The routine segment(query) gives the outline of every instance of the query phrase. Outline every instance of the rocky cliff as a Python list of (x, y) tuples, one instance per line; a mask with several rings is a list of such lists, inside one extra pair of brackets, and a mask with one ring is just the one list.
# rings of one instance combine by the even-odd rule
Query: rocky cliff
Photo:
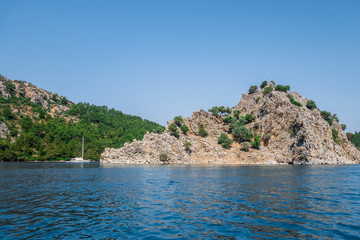
[[(338, 121), (334, 120), (327, 121), (317, 108), (306, 107), (308, 100), (296, 92), (275, 91), (275, 85), (271, 83), (257, 91), (243, 95), (240, 101), (227, 115), (217, 116), (203, 110), (193, 113), (192, 117), (184, 118), (182, 125), (188, 126), (188, 131), (185, 133), (178, 129), (178, 135), (168, 128), (174, 121), (169, 121), (167, 129), (163, 134), (148, 133), (144, 136), (143, 140), (125, 144), (121, 149), (106, 148), (102, 154), (100, 161), (104, 164), (114, 163), (125, 164), (158, 164), (162, 163), (187, 164), (275, 164), (279, 163), (296, 164), (351, 164), (360, 162), (360, 153), (348, 140)], [(234, 138), (232, 134), (232, 125), (228, 121), (224, 121), (224, 117), (229, 116), (232, 122), (242, 120), (246, 115), (250, 115), (254, 118), (243, 124), (251, 133), (252, 137), (256, 136), (260, 137), (261, 147), (249, 148), (250, 143), (242, 142), (235, 139), (227, 150), (217, 143), (221, 133), (225, 133), (230, 139)], [(206, 131), (207, 135), (201, 133), (201, 129)], [(233, 117), (237, 113), (241, 112), (239, 116)]]

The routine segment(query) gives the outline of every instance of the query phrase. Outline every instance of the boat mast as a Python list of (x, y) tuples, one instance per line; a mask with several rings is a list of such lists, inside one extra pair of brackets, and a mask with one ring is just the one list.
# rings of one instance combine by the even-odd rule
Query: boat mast
[(82, 139), (82, 160), (84, 156), (84, 136)]

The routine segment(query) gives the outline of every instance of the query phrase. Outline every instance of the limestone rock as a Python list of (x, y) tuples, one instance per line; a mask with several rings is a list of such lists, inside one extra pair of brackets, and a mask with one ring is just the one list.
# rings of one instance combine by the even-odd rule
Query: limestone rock
[(0, 136), (1, 138), (5, 138), (10, 134), (10, 130), (8, 128), (5, 123), (0, 123)]
[[(180, 132), (179, 138), (172, 136), (168, 130), (161, 134), (147, 133), (142, 141), (136, 141), (126, 144), (120, 149), (107, 148), (101, 156), (101, 163), (106, 164), (110, 163), (133, 164), (160, 164), (160, 154), (167, 154), (170, 164), (278, 164), (282, 163), (291, 164), (347, 164), (360, 163), (360, 153), (348, 140), (339, 123), (335, 121), (331, 125), (322, 118), (318, 109), (310, 110), (306, 108), (307, 99), (296, 92), (287, 93), (275, 91), (271, 94), (263, 94), (262, 89), (252, 94), (243, 94), (241, 101), (232, 109), (241, 111), (240, 117), (250, 113), (255, 117), (255, 121), (245, 124), (247, 128), (262, 138), (261, 146), (259, 150), (250, 148), (249, 151), (242, 151), (239, 143), (233, 142), (230, 149), (224, 149), (216, 141), (222, 132), (228, 132), (229, 126), (222, 121), (222, 117), (217, 117), (203, 110), (193, 113), (192, 117), (184, 118), (184, 124), (188, 126), (189, 130), (186, 135)], [(198, 130), (201, 124), (208, 133), (208, 137), (201, 137)], [(291, 94), (295, 101), (302, 103), (302, 108), (291, 103), (287, 94)], [(332, 134), (333, 129), (338, 132), (338, 142), (334, 141)], [(185, 149), (184, 142), (191, 142), (191, 149)], [(270, 135), (270, 139), (265, 138)]]

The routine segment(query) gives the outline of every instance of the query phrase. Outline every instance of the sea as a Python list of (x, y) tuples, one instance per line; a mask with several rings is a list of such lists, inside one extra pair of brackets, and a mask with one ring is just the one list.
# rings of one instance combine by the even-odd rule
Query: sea
[(303, 165), (242, 165), (238, 166), (194, 165), (104, 165), (97, 163), (4, 163), (0, 164), (0, 239), (360, 239), (360, 165), (325, 165), (321, 166)]

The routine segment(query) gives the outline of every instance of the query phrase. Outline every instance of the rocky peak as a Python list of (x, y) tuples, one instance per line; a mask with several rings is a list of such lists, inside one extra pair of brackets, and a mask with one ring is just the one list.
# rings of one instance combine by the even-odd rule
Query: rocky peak
[[(333, 164), (360, 163), (360, 153), (348, 140), (339, 123), (335, 119), (331, 124), (323, 118), (320, 111), (316, 108), (311, 110), (306, 107), (308, 100), (297, 92), (275, 91), (275, 85), (271, 83), (265, 87), (251, 94), (247, 93), (243, 94), (240, 101), (227, 116), (233, 116), (235, 111), (240, 112), (239, 119), (251, 114), (254, 120), (243, 123), (245, 127), (250, 130), (253, 136), (258, 136), (261, 140), (261, 145), (258, 149), (245, 147), (246, 144), (233, 141), (229, 149), (223, 148), (218, 142), (219, 135), (224, 132), (229, 138), (233, 138), (229, 130), (230, 124), (224, 122), (223, 117), (202, 110), (193, 113), (192, 117), (183, 118), (183, 123), (189, 130), (185, 133), (178, 129), (179, 134), (178, 138), (169, 127), (175, 121), (169, 121), (166, 130), (163, 134), (147, 133), (143, 140), (127, 144), (122, 149), (106, 149), (101, 158), (101, 163), (162, 163), (162, 158), (166, 157), (169, 163), (186, 163), (201, 164), (205, 163), (222, 164), (262, 164), (277, 163), (300, 164)], [(200, 127), (206, 130), (208, 136), (201, 136)]]

